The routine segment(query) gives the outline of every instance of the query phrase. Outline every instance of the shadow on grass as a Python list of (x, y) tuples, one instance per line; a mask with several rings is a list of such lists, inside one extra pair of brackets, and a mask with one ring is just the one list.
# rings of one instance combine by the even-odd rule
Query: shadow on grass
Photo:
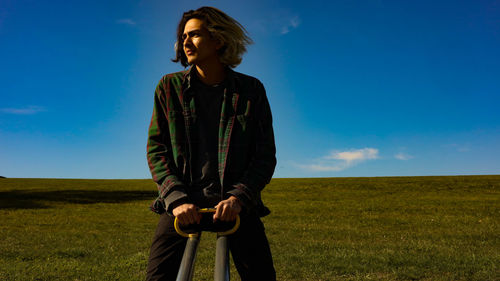
[(40, 191), (16, 190), (12, 191), (0, 192), (0, 209), (28, 209), (49, 208), (53, 207), (51, 203), (85, 204), (104, 203), (120, 203), (153, 199), (157, 196), (157, 192), (151, 191), (113, 191), (91, 190), (72, 190), (50, 191)]

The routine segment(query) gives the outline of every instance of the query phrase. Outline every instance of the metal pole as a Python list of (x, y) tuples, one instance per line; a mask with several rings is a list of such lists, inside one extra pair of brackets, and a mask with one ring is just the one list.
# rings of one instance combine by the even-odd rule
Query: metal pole
[(230, 281), (229, 259), (228, 242), (228, 237), (224, 235), (218, 235), (216, 245), (216, 258), (214, 274), (214, 281)]
[(191, 281), (193, 277), (194, 269), (194, 263), (200, 238), (200, 235), (193, 235), (188, 238), (182, 260), (180, 266), (176, 281)]
[[(216, 247), (216, 261), (214, 275), (215, 281), (230, 281), (230, 266), (229, 261), (228, 240), (227, 235), (230, 235), (237, 231), (240, 225), (240, 217), (237, 216), (233, 228), (223, 232), (218, 232)], [(191, 281), (193, 277), (195, 257), (201, 234), (201, 232), (192, 234), (186, 233), (181, 229), (177, 218), (175, 218), (174, 225), (176, 232), (183, 237), (188, 237), (188, 239), (179, 270), (176, 281)], [(214, 213), (217, 209), (200, 209), (199, 213)]]

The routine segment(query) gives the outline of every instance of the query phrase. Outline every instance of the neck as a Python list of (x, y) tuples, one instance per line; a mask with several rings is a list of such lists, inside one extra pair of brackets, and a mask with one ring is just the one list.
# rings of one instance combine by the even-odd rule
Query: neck
[(221, 83), (225, 78), (226, 72), (225, 74), (225, 69), (224, 65), (217, 61), (216, 63), (201, 65), (196, 65), (196, 68), (199, 79), (205, 84), (210, 85)]

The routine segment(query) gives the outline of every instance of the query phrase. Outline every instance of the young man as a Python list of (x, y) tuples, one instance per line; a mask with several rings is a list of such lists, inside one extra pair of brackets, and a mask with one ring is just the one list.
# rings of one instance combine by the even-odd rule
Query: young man
[(231, 70), (241, 62), (241, 57), (251, 40), (238, 22), (219, 10), (209, 6), (185, 12), (178, 26), (175, 61), (186, 67), (190, 65), (189, 70), (165, 75), (156, 87), (153, 114), (149, 130), (147, 157), (152, 176), (158, 187), (159, 196), (150, 208), (161, 215), (151, 248), (147, 271), (147, 280), (175, 280), (185, 246), (186, 240), (175, 232), (173, 225), (176, 216), (182, 225), (200, 223), (199, 208), (216, 207), (213, 220), (232, 221), (240, 214), (241, 224), (237, 232), (229, 237), (229, 247), (236, 267), (242, 280), (276, 280), (275, 272), (269, 246), (260, 217), (267, 215), (270, 211), (262, 204), (260, 192), (271, 179), (276, 163), (274, 138), (271, 112), (263, 85), (255, 78)]

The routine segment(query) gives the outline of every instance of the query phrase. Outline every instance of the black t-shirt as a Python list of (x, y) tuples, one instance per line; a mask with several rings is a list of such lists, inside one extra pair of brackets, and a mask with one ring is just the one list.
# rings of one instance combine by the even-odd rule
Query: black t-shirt
[[(225, 82), (215, 85), (206, 85), (197, 79), (193, 79), (194, 99), (195, 99), (196, 117), (193, 123), (192, 162), (192, 167), (193, 179), (192, 186), (196, 193), (189, 197), (193, 197), (203, 196), (205, 201), (209, 197), (220, 199), (221, 189), (218, 171), (218, 140), (220, 116), (223, 96), (226, 86)], [(195, 197), (191, 199), (198, 201)]]

